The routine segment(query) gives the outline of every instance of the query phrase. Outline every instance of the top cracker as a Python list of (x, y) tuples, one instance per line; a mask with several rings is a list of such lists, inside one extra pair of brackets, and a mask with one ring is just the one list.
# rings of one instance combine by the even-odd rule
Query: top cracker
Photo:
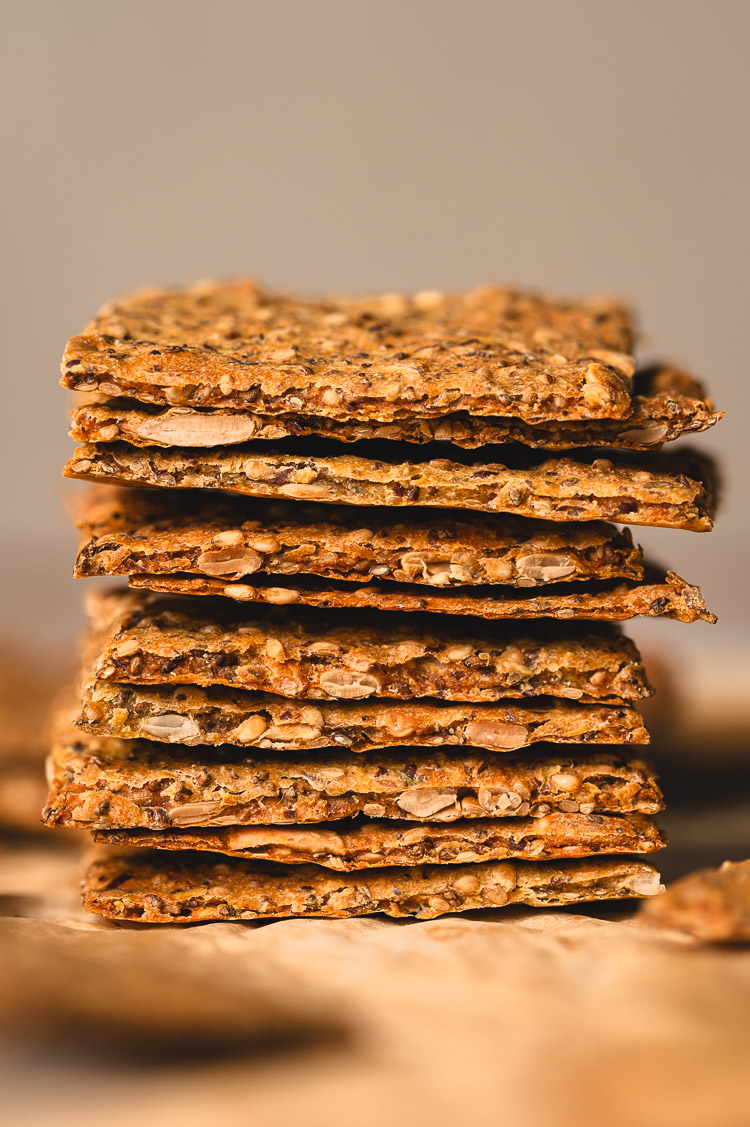
[(618, 303), (600, 297), (572, 301), (499, 287), (484, 287), (462, 294), (421, 293), (411, 296), (300, 298), (266, 292), (249, 279), (231, 282), (202, 283), (183, 289), (141, 291), (105, 306), (81, 335), (69, 340), (62, 362), (62, 386), (162, 404), (249, 409), (272, 414), (302, 411), (327, 418), (388, 421), (437, 415), (462, 410), (471, 414), (516, 417), (529, 422), (623, 418), (631, 411), (633, 329), (628, 311)]

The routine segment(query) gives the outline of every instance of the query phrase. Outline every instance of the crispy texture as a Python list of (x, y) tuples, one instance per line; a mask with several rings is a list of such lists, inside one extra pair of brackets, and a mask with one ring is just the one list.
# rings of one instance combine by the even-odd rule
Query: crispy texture
[(340, 872), (388, 866), (459, 863), (512, 859), (525, 860), (547, 860), (584, 857), (597, 854), (648, 853), (664, 847), (665, 841), (652, 820), (641, 815), (564, 814), (559, 812), (538, 818), (462, 820), (448, 825), (432, 824), (406, 827), (384, 821), (331, 823), (323, 829), (260, 826), (208, 829), (95, 831), (95, 840), (104, 844), (172, 850), (196, 850), (288, 864), (314, 863)]
[(293, 621), (283, 608), (261, 607), (243, 608), (228, 600), (173, 598), (138, 592), (109, 592), (92, 596), (87, 602), (94, 632), (106, 637), (94, 672), (101, 680), (141, 684), (185, 683), (205, 686), (217, 684), (297, 698), (328, 699), (362, 699), (373, 696), (406, 699), (430, 696), (438, 699), (483, 702), (509, 697), (546, 695), (612, 704), (639, 699), (651, 693), (636, 647), (611, 624), (591, 624), (586, 632), (554, 622), (525, 623), (522, 632), (511, 624), (485, 624), (472, 620), (470, 629), (464, 620), (441, 622), (440, 635), (431, 633), (435, 620), (417, 615), (342, 614), (299, 609)]
[(641, 549), (633, 545), (630, 531), (599, 522), (560, 524), (505, 515), (451, 514), (414, 509), (398, 522), (389, 509), (374, 509), (363, 515), (356, 508), (259, 500), (189, 491), (144, 490), (98, 485), (83, 491), (76, 522), (86, 539), (77, 556), (75, 575), (160, 575), (178, 572), (235, 579), (258, 572), (287, 577), (300, 573), (360, 583), (380, 579), (440, 588), (484, 584), (531, 588), (564, 579), (566, 583), (594, 579), (641, 579), (644, 573)]
[(314, 865), (295, 867), (231, 858), (214, 859), (194, 853), (171, 854), (112, 850), (92, 862), (83, 880), (83, 908), (112, 918), (153, 922), (193, 922), (202, 920), (318, 916), (337, 918), (382, 913), (392, 916), (432, 919), (445, 913), (518, 904), (541, 907), (591, 901), (656, 895), (661, 889), (658, 872), (646, 862), (597, 858), (541, 864), (525, 862), (493, 862), (477, 865), (389, 868), (363, 873), (334, 875)]
[(532, 758), (403, 748), (355, 755), (333, 751), (316, 758), (284, 758), (263, 753), (255, 758), (239, 750), (200, 748), (181, 755), (176, 749), (141, 741), (108, 740), (80, 735), (71, 742), (55, 744), (49, 763), (50, 792), (43, 816), (46, 824), (103, 830), (133, 828), (162, 830), (172, 827), (331, 822), (362, 813), (368, 817), (413, 821), (453, 821), (460, 818), (541, 816), (556, 810), (568, 813), (654, 813), (662, 808), (662, 798), (653, 773), (639, 760), (623, 760), (606, 752), (579, 756), (562, 753)]
[(139, 448), (122, 442), (80, 446), (64, 469), (64, 476), (86, 480), (175, 488), (219, 489), (248, 496), (291, 498), (357, 506), (424, 506), (496, 512), (556, 521), (616, 520), (621, 523), (708, 531), (712, 528), (713, 496), (711, 463), (688, 452), (653, 455), (647, 463), (620, 458), (617, 465), (607, 459), (552, 458), (542, 462), (531, 452), (514, 458), (512, 448), (502, 454), (505, 462), (469, 465), (441, 458), (426, 462), (380, 460), (381, 443), (375, 457), (330, 453), (330, 445), (320, 454), (260, 450), (257, 446), (217, 447), (206, 450)]
[(306, 577), (296, 582), (257, 579), (247, 583), (227, 583), (224, 579), (185, 575), (131, 576), (128, 584), (135, 589), (146, 589), (171, 595), (224, 596), (239, 602), (278, 605), (295, 604), (328, 608), (372, 608), (389, 611), (414, 612), (476, 616), (486, 620), (556, 618), (562, 620), (624, 621), (639, 616), (661, 616), (688, 623), (700, 620), (715, 624), (716, 616), (708, 612), (700, 588), (691, 586), (673, 572), (652, 577), (656, 580), (636, 586), (620, 584), (602, 586), (595, 584), (588, 590), (554, 586), (545, 594), (511, 596), (502, 588), (469, 588), (438, 594), (413, 585), (343, 584)]
[(148, 739), (183, 745), (234, 745), (289, 751), (342, 746), (353, 752), (392, 746), (475, 746), (502, 753), (537, 743), (646, 744), (649, 738), (640, 715), (634, 708), (601, 706), (561, 700), (479, 705), (448, 705), (425, 700), (409, 702), (319, 701), (315, 706), (298, 701), (215, 686), (202, 689), (191, 686), (145, 686), (85, 680), (78, 726), (91, 734), (126, 739)]
[(510, 415), (532, 422), (550, 419), (621, 418), (630, 411), (633, 370), (632, 329), (627, 309), (602, 297), (574, 302), (497, 287), (486, 287), (464, 294), (309, 299), (265, 292), (250, 280), (202, 284), (179, 290), (143, 290), (106, 306), (80, 336), (69, 340), (62, 362), (62, 385), (75, 390), (125, 396), (152, 403), (259, 410), (271, 414), (301, 411), (336, 419), (387, 420), (465, 410), (476, 415)]
[(268, 416), (249, 411), (150, 406), (123, 399), (79, 405), (72, 410), (71, 437), (82, 443), (124, 441), (137, 446), (207, 447), (240, 444), (251, 440), (269, 440), (316, 435), (344, 442), (384, 439), (421, 444), (445, 440), (468, 450), (496, 443), (518, 443), (538, 449), (563, 450), (588, 446), (609, 447), (632, 450), (651, 450), (686, 434), (707, 430), (722, 418), (698, 381), (678, 369), (662, 366), (636, 372), (632, 409), (625, 419), (581, 422), (529, 424), (518, 419), (477, 417), (464, 412), (433, 418), (408, 418), (389, 423), (353, 422), (301, 414)]
[(697, 939), (711, 942), (750, 943), (750, 860), (735, 863), (727, 861), (719, 869), (705, 869), (689, 874), (668, 887), (665, 894), (659, 897), (651, 910), (642, 914), (641, 920), (653, 926), (685, 932)]

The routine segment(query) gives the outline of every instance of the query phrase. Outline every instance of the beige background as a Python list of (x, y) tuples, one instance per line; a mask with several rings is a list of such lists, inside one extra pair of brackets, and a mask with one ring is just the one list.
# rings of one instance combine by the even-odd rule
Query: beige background
[(700, 582), (722, 622), (715, 630), (654, 622), (636, 627), (639, 636), (671, 642), (709, 695), (720, 689), (719, 658), (740, 654), (747, 625), (748, 508), (743, 486), (749, 402), (745, 369), (748, 252), (747, 59), (748, 6), (736, 0), (636, 0), (629, 3), (406, 0), (297, 2), (28, 0), (3, 5), (2, 109), (6, 171), (2, 184), (3, 449), (4, 453), (2, 621), (56, 640), (67, 638), (77, 620), (81, 590), (69, 578), (74, 542), (61, 509), (60, 468), (69, 452), (64, 393), (55, 386), (62, 344), (104, 300), (137, 285), (247, 272), (276, 285), (314, 290), (457, 287), (501, 279), (570, 291), (619, 292), (639, 306), (647, 350), (685, 362), (706, 378), (729, 418), (698, 443), (722, 456), (730, 486), (718, 529), (712, 536), (656, 531), (640, 537), (691, 581)]

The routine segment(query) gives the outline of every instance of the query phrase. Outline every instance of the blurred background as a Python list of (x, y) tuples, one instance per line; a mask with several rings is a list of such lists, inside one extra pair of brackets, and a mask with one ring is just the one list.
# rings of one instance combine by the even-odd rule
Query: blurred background
[(75, 541), (63, 511), (60, 470), (69, 453), (66, 394), (56, 386), (61, 348), (103, 302), (134, 287), (250, 272), (273, 286), (313, 291), (461, 288), (494, 279), (574, 293), (600, 290), (621, 295), (638, 307), (643, 353), (677, 360), (703, 376), (728, 418), (696, 444), (721, 456), (727, 483), (724, 506), (714, 535), (644, 530), (639, 539), (703, 591), (722, 621), (716, 629), (659, 622), (635, 626), (639, 641), (679, 649), (691, 699), (719, 705), (749, 673), (746, 583), (750, 513), (743, 487), (750, 395), (745, 375), (748, 233), (748, 5), (731, 0), (633, 0), (629, 3), (477, 0), (321, 0), (263, 3), (252, 0), (131, 0), (126, 6), (103, 0), (26, 0), (2, 5), (3, 233), (3, 490), (2, 624), (55, 645), (66, 644), (80, 619), (80, 592), (70, 576)]
[[(23, 696), (35, 733), (33, 779), (39, 778), (39, 716), (72, 656), (83, 591), (71, 578), (75, 541), (63, 504), (76, 488), (59, 474), (74, 445), (66, 436), (69, 396), (56, 386), (62, 348), (104, 301), (137, 287), (252, 273), (270, 286), (316, 292), (461, 288), (492, 280), (574, 293), (609, 292), (626, 298), (640, 312), (641, 356), (676, 360), (702, 377), (727, 418), (693, 445), (720, 458), (726, 483), (717, 528), (713, 534), (634, 530), (651, 554), (703, 589), (718, 626), (651, 621), (630, 626), (661, 689), (650, 718), (670, 809), (663, 821), (672, 839), (663, 868), (669, 874), (749, 853), (747, 791), (750, 510), (746, 495), (750, 383), (744, 370), (747, 345), (749, 5), (735, 0), (566, 0), (273, 0), (64, 0), (0, 0), (0, 113), (4, 174), (0, 182), (3, 460), (0, 636), (23, 643), (26, 667), (11, 647), (2, 671), (1, 727), (18, 744), (7, 717)], [(665, 1074), (706, 1083), (679, 1118), (684, 1127), (746, 1123), (730, 1090), (740, 1075), (741, 991), (722, 986), (737, 1002), (735, 1028), (721, 1009), (705, 1022), (717, 975), (698, 960), (693, 1028), (705, 1028), (705, 1043), (680, 1041), (687, 1003), (681, 989), (663, 1007), (676, 1055)], [(622, 1012), (609, 1000), (620, 1029), (637, 1028), (642, 1053), (632, 1075), (664, 1077), (662, 1014), (650, 1009), (652, 984), (684, 971), (659, 965), (650, 978), (633, 962)], [(394, 928), (392, 956), (371, 970), (372, 981), (395, 984), (380, 1002), (379, 1048), (397, 1076), (418, 1040), (400, 1018), (413, 974)], [(492, 1008), (492, 1058), (473, 1063), (482, 1084), (494, 1076), (495, 1095), (513, 1084), (524, 1116), (538, 1084), (537, 1051), (528, 1085), (517, 1083), (522, 999)], [(594, 989), (573, 1044), (590, 1045), (578, 1072), (568, 1072), (571, 1107), (590, 1089), (601, 1031), (602, 994)], [(639, 1087), (618, 1082), (616, 1108), (597, 1102), (595, 1122), (669, 1123), (656, 1104), (637, 1105)], [(364, 1123), (388, 1106), (359, 1056), (340, 1074)], [(466, 1006), (469, 977), (458, 978), (454, 995), (461, 998), (467, 1034), (435, 1046), (434, 1061), (474, 1044), (469, 1027), (486, 1028), (485, 981), (475, 982), (476, 1012)], [(81, 1121), (77, 1075), (59, 1072), (42, 1093), (58, 1122)], [(29, 916), (34, 882), (17, 855), (0, 852), (0, 892), (20, 895)], [(106, 1100), (108, 1118), (159, 1108), (159, 1123), (172, 1122), (173, 1088), (155, 1095), (156, 1071), (142, 1105)], [(304, 1101), (307, 1122), (329, 1122), (331, 1085), (312, 1063), (304, 1082), (319, 1086), (319, 1100)], [(286, 1088), (286, 1077), (260, 1064), (252, 1083), (273, 1111)], [(525, 983), (555, 982), (548, 942), (540, 933)], [(572, 1020), (567, 994), (553, 1014), (540, 1008), (552, 1057), (560, 1053), (558, 1031)], [(291, 964), (302, 964), (316, 948), (308, 923), (293, 921), (274, 933), (298, 937)], [(341, 936), (342, 981), (365, 983), (361, 951)], [(16, 1122), (33, 1122), (26, 1083), (9, 1060)], [(223, 1102), (247, 1097), (245, 1063), (222, 1076)], [(412, 999), (426, 1030), (446, 1036), (442, 1013)], [(464, 1094), (440, 1089), (440, 1107), (465, 1112)], [(614, 1068), (619, 1042), (603, 1040), (600, 1064)], [(40, 799), (28, 780), (8, 792), (13, 809), (24, 785), (35, 811)], [(360, 921), (358, 935), (374, 937), (383, 923)], [(501, 943), (496, 985), (509, 986)], [(573, 976), (588, 970), (590, 954), (574, 957)], [(38, 694), (29, 705), (20, 684), (32, 678)], [(60, 882), (47, 869), (40, 899)], [(218, 1113), (213, 1097), (193, 1118)], [(446, 921), (442, 934), (459, 935), (460, 921)], [(722, 1090), (728, 1115), (715, 1103)]]

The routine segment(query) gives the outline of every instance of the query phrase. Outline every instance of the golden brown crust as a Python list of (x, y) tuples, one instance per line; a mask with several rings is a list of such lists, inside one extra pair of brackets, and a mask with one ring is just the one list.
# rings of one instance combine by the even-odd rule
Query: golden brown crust
[(340, 872), (397, 865), (447, 864), (499, 860), (545, 860), (586, 857), (598, 854), (647, 853), (663, 848), (666, 843), (651, 819), (640, 815), (567, 814), (559, 812), (537, 818), (463, 820), (448, 824), (425, 824), (414, 827), (379, 821), (331, 823), (319, 830), (296, 826), (271, 827), (253, 826), (206, 829), (95, 831), (95, 841), (110, 845), (146, 847), (173, 851), (188, 849), (287, 864), (314, 863)]
[(694, 872), (669, 885), (664, 895), (660, 896), (648, 912), (644, 912), (640, 919), (652, 926), (684, 932), (700, 940), (712, 942), (750, 942), (750, 860), (735, 863), (727, 861), (719, 869), (705, 869)]
[(189, 491), (144, 490), (98, 485), (84, 490), (76, 523), (87, 539), (79, 552), (75, 573), (79, 576), (114, 575), (160, 575), (180, 572), (237, 579), (258, 572), (287, 577), (302, 573), (361, 583), (379, 579), (443, 588), (492, 583), (513, 587), (534, 587), (562, 580), (567, 583), (589, 579), (642, 579), (643, 559), (628, 530), (597, 522), (562, 524), (510, 516), (411, 510), (398, 521), (389, 509), (373, 509), (362, 515), (356, 508), (251, 499)]
[(140, 446), (207, 447), (317, 435), (345, 442), (380, 439), (421, 444), (443, 440), (466, 449), (501, 443), (518, 443), (538, 449), (564, 450), (587, 446), (608, 447), (632, 450), (651, 450), (684, 435), (706, 430), (723, 418), (698, 382), (678, 369), (663, 366), (636, 372), (631, 412), (625, 419), (579, 422), (530, 424), (518, 419), (474, 416), (464, 412), (433, 418), (404, 418), (389, 423), (344, 421), (306, 414), (264, 415), (249, 411), (154, 406), (123, 399), (84, 404), (72, 409), (71, 437), (83, 443), (121, 441)]
[(291, 498), (357, 506), (425, 506), (505, 513), (556, 521), (615, 520), (619, 522), (706, 531), (712, 527), (713, 500), (710, 461), (684, 451), (678, 455), (654, 454), (647, 463), (619, 456), (618, 465), (607, 459), (552, 458), (541, 462), (531, 451), (512, 458), (512, 449), (502, 453), (506, 463), (468, 465), (444, 459), (398, 462), (347, 454), (312, 454), (260, 451), (257, 446), (219, 447), (203, 450), (140, 448), (121, 443), (80, 446), (63, 471), (65, 476), (79, 479), (172, 488), (218, 489), (249, 496)]
[(178, 855), (110, 850), (92, 862), (83, 880), (83, 908), (112, 918), (152, 922), (192, 922), (202, 920), (318, 916), (339, 918), (382, 912), (391, 916), (429, 919), (451, 912), (519, 904), (542, 907), (589, 901), (656, 895), (661, 888), (657, 871), (646, 862), (595, 858), (539, 864), (526, 862), (491, 862), (486, 864), (384, 869), (335, 875), (314, 865), (295, 867), (230, 858), (215, 859), (187, 852)]
[(147, 739), (184, 745), (234, 745), (288, 751), (343, 747), (354, 752), (392, 746), (473, 746), (504, 753), (537, 743), (648, 744), (648, 734), (635, 708), (602, 706), (563, 700), (522, 701), (509, 704), (463, 705), (442, 704), (427, 700), (407, 702), (359, 701), (318, 701), (314, 706), (306, 702), (214, 686), (203, 689), (185, 685), (127, 685), (94, 680), (84, 684), (78, 726), (91, 734), (126, 739)]
[(611, 624), (591, 624), (586, 632), (554, 622), (525, 623), (522, 629), (509, 624), (484, 624), (473, 620), (469, 630), (463, 620), (441, 622), (440, 635), (433, 634), (434, 619), (417, 615), (341, 614), (301, 608), (293, 621), (283, 608), (261, 607), (243, 608), (228, 600), (170, 598), (141, 592), (109, 592), (92, 596), (87, 602), (94, 632), (104, 637), (103, 648), (94, 673), (101, 680), (141, 684), (185, 683), (205, 686), (219, 684), (296, 698), (333, 699), (397, 698), (404, 700), (428, 696), (439, 699), (484, 702), (510, 697), (545, 695), (613, 704), (640, 699), (651, 692), (636, 647)]
[(141, 291), (108, 305), (64, 350), (62, 385), (76, 390), (128, 396), (145, 402), (259, 410), (271, 414), (305, 411), (330, 418), (386, 420), (464, 410), (476, 415), (511, 415), (532, 422), (547, 419), (621, 418), (629, 412), (633, 370), (631, 325), (628, 312), (620, 304), (601, 298), (572, 302), (490, 286), (463, 294), (305, 299), (267, 293), (247, 279), (234, 282), (205, 283), (184, 289)]
[(635, 586), (620, 584), (601, 586), (595, 583), (590, 590), (571, 589), (555, 585), (546, 593), (520, 597), (508, 594), (506, 589), (476, 587), (437, 594), (412, 585), (343, 584), (306, 577), (301, 581), (257, 578), (249, 582), (227, 583), (224, 579), (184, 575), (134, 576), (129, 578), (129, 586), (172, 595), (178, 594), (227, 597), (241, 603), (315, 606), (325, 608), (370, 608), (391, 611), (475, 616), (486, 620), (556, 618), (562, 620), (624, 621), (639, 616), (661, 616), (688, 623), (700, 620), (715, 624), (716, 616), (708, 612), (700, 588), (691, 586), (672, 571), (651, 582)]
[(642, 762), (600, 753), (572, 757), (567, 753), (522, 758), (467, 751), (460, 753), (406, 748), (355, 755), (331, 751), (320, 757), (251, 756), (237, 749), (192, 749), (186, 754), (159, 744), (102, 739), (81, 734), (71, 742), (55, 744), (49, 763), (50, 791), (44, 813), (45, 824), (107, 830), (133, 828), (162, 830), (174, 827), (328, 822), (363, 814), (370, 818), (445, 822), (463, 818), (540, 816), (558, 810), (569, 813), (656, 813), (663, 805), (653, 772)]

